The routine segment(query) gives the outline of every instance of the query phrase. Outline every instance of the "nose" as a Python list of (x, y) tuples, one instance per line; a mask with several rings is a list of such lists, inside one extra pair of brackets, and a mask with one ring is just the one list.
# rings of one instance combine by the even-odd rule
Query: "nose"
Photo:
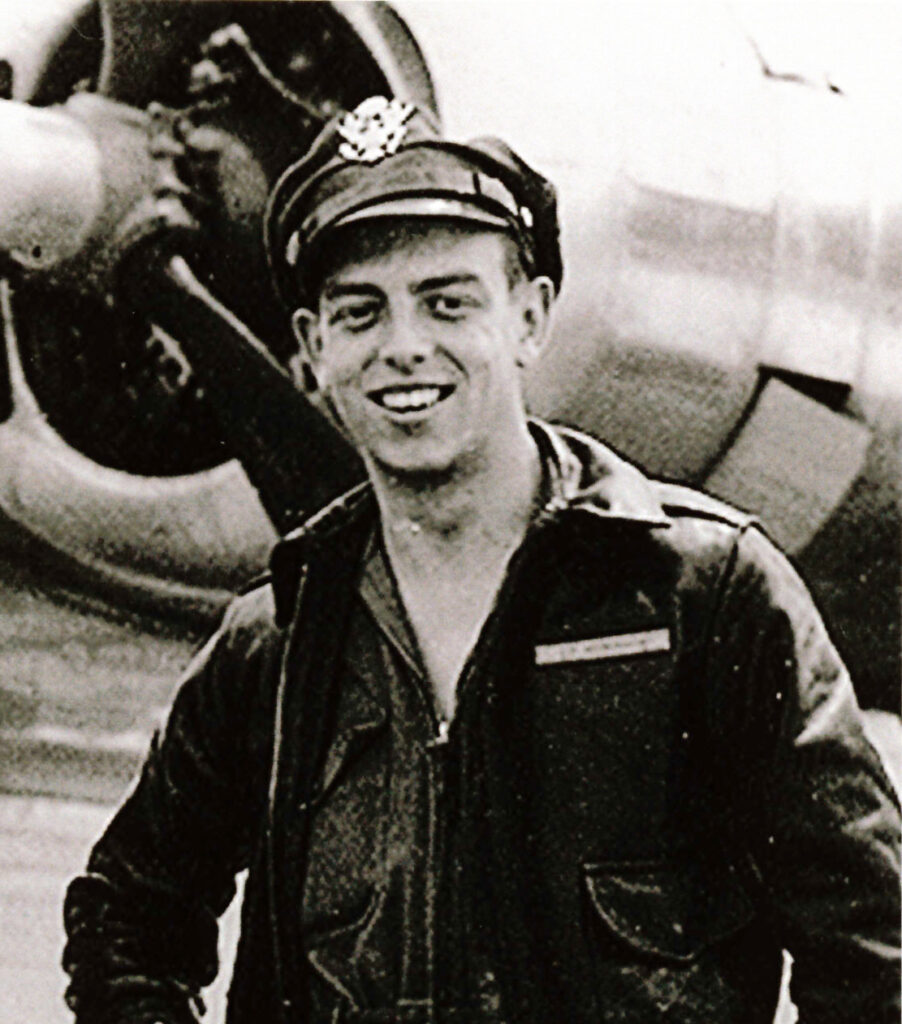
[(409, 315), (395, 313), (386, 327), (380, 348), (380, 358), (391, 368), (402, 373), (409, 373), (425, 362), (431, 351), (431, 345), (426, 331)]

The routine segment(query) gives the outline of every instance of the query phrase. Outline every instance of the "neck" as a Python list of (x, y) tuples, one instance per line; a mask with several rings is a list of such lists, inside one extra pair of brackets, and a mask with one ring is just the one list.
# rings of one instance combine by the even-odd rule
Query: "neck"
[(502, 457), (487, 455), (469, 460), (444, 472), (413, 474), (394, 473), (382, 467), (369, 467), (379, 507), (385, 541), (390, 557), (419, 558), (433, 550), (446, 556), (456, 551), (494, 547), (508, 548), (520, 541), (531, 519), (539, 499), (541, 468), (537, 449), (525, 424), (515, 444), (507, 447)]

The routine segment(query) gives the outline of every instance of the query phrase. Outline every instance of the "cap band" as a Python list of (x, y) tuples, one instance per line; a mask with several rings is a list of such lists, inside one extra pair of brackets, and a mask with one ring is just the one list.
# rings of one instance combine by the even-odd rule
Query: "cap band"
[(511, 233), (529, 274), (544, 274), (558, 290), (562, 273), (554, 187), (497, 138), (476, 139), (466, 144), (445, 140), (419, 110), (399, 100), (372, 97), (347, 114), (327, 125), (304, 157), (286, 169), (270, 195), (265, 218), (264, 239), (276, 287), (288, 305), (295, 305), (302, 292), (316, 285), (313, 272), (324, 235), (338, 226), (374, 219), (394, 217), (451, 218)]
[(339, 218), (335, 223), (336, 227), (358, 220), (383, 217), (430, 217), (459, 219), (487, 225), (501, 229), (507, 229), (511, 226), (508, 219), (456, 198), (404, 196), (396, 199), (389, 199), (385, 202), (370, 205), (359, 211), (350, 213)]
[(447, 199), (470, 204), (527, 227), (527, 222), (515, 197), (501, 181), (464, 162), (457, 154), (428, 146), (411, 146), (390, 160), (371, 167), (340, 165), (314, 183), (315, 191), (298, 197), (299, 203), (310, 212), (298, 228), (302, 245), (310, 244), (320, 232), (335, 224), (346, 215), (386, 201), (405, 197)]

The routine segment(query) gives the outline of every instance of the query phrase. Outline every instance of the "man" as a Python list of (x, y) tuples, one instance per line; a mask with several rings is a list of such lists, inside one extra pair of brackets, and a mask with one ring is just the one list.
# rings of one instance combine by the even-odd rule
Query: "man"
[(750, 518), (685, 488), (652, 482), (593, 439), (531, 420), (524, 410), (520, 374), (543, 352), (561, 272), (554, 190), (498, 140), (449, 144), (410, 106), (375, 98), (327, 128), (307, 158), (285, 172), (267, 214), (267, 246), (299, 343), (298, 376), (359, 450), (370, 478), (276, 547), (270, 580), (237, 600), (190, 670), (140, 778), (66, 896), (68, 1002), (80, 1024), (192, 1021), (216, 969), (216, 925), (242, 868), (249, 868), (229, 1011), (232, 1024), (255, 1022), (766, 1022), (774, 1017), (784, 947), (794, 956), (793, 993), (802, 1021), (899, 1021), (898, 807), (877, 756), (865, 738), (851, 685), (800, 580)]

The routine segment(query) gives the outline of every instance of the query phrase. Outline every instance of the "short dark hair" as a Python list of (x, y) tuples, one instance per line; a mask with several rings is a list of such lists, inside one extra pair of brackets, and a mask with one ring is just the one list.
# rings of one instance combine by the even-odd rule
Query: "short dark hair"
[(508, 285), (512, 291), (518, 284), (529, 276), (521, 249), (512, 235), (507, 232), (499, 231), (504, 243), (504, 270)]
[[(375, 221), (358, 222), (336, 227), (304, 262), (304, 277), (299, 283), (299, 294), (317, 301), (324, 284), (337, 267), (346, 262), (352, 249), (355, 258), (371, 258), (388, 252), (409, 235), (409, 217), (380, 221), (380, 230), (376, 232), (361, 231), (361, 225)], [(503, 269), (508, 286), (512, 289), (529, 275), (519, 246), (513, 235), (507, 231), (452, 218), (421, 218), (424, 225), (440, 223), (450, 225), (461, 232), (491, 232), (503, 241)]]

